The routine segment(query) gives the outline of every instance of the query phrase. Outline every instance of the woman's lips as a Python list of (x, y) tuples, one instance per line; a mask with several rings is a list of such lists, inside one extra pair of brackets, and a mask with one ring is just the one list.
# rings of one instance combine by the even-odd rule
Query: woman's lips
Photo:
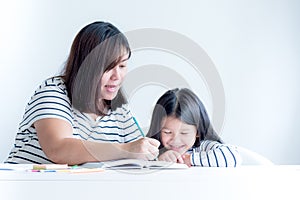
[(118, 88), (117, 85), (105, 85), (106, 90), (111, 93), (114, 93), (117, 89)]

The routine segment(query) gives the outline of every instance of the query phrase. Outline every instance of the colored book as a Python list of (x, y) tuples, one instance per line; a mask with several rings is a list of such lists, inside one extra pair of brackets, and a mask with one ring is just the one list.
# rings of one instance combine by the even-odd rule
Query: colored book
[(67, 169), (70, 167), (66, 164), (35, 164), (32, 169), (35, 170), (52, 170), (63, 169)]

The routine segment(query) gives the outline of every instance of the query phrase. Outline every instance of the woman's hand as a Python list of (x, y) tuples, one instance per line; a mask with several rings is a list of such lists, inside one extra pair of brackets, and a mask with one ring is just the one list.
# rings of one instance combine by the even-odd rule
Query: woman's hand
[(158, 160), (170, 162), (179, 163), (184, 163), (184, 161), (181, 154), (178, 152), (171, 150), (169, 150), (165, 152), (159, 156)]
[(124, 157), (130, 158), (134, 158), (146, 160), (153, 160), (158, 157), (159, 152), (158, 148), (160, 144), (161, 143), (157, 140), (152, 138), (149, 138), (145, 137), (133, 142), (123, 144), (123, 149), (127, 155)]

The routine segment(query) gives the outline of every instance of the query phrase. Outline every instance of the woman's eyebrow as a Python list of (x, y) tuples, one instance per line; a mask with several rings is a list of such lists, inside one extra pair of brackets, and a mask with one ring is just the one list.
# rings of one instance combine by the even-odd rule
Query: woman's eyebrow
[[(124, 54), (123, 56), (121, 56), (121, 59), (120, 62), (124, 62), (130, 59), (129, 58), (130, 58), (128, 54)], [(122, 59), (123, 57), (125, 57), (124, 59)], [(126, 57), (125, 56), (126, 56)]]
[(130, 59), (128, 58), (126, 58), (124, 59), (119, 62), (124, 62)]

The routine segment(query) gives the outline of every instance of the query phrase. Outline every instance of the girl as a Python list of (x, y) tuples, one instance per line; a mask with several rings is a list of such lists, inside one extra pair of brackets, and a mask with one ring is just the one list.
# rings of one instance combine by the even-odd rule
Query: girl
[(159, 160), (184, 163), (190, 166), (217, 167), (235, 167), (241, 164), (241, 159), (236, 147), (224, 144), (219, 136), (217, 135), (212, 126), (204, 106), (199, 98), (189, 89), (174, 89), (168, 91), (159, 98), (154, 109), (150, 127), (147, 136), (158, 140), (161, 142), (160, 149)]
[(125, 158), (154, 159), (158, 154), (159, 141), (149, 138), (143, 138), (134, 121), (127, 106), (127, 102), (120, 88), (127, 71), (127, 61), (130, 57), (130, 49), (126, 37), (112, 24), (104, 22), (94, 22), (82, 28), (75, 38), (63, 72), (60, 76), (49, 78), (42, 83), (35, 92), (27, 106), (15, 140), (15, 145), (5, 163), (66, 163), (71, 165), (89, 162)]

